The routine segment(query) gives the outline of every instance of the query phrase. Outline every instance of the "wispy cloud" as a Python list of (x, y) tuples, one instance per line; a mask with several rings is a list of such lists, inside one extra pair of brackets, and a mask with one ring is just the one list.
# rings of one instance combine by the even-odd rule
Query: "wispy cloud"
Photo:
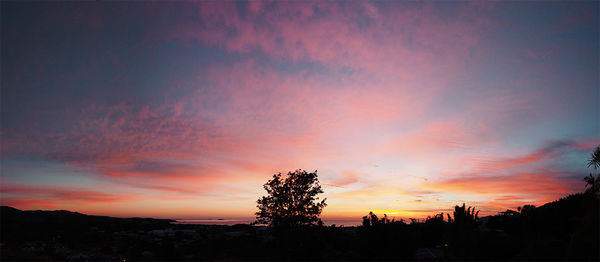
[[(39, 12), (18, 8), (20, 3), (7, 3), (3, 47), (2, 121), (0, 146), (2, 162), (26, 158), (28, 165), (46, 162), (84, 171), (75, 174), (87, 180), (68, 179), (40, 166), (35, 172), (44, 179), (24, 182), (36, 190), (16, 187), (31, 171), (31, 167), (2, 166), (3, 183), (10, 194), (1, 200), (27, 207), (78, 205), (86, 203), (118, 203), (116, 209), (125, 210), (121, 200), (139, 198), (157, 202), (169, 212), (181, 213), (193, 207), (205, 213), (228, 205), (250, 217), (263, 183), (274, 173), (298, 169), (317, 170), (329, 196), (331, 215), (356, 215), (369, 209), (420, 212), (446, 208), (461, 200), (474, 202), (489, 210), (504, 208), (498, 202), (539, 201), (578, 190), (576, 177), (584, 171), (576, 161), (600, 141), (597, 117), (597, 61), (588, 59), (597, 53), (597, 27), (587, 2), (546, 4), (549, 11), (525, 26), (519, 16), (540, 16), (535, 7), (507, 16), (511, 4), (491, 2), (392, 2), (328, 1), (274, 2), (269, 1), (227, 2), (198, 1), (124, 4), (118, 12), (107, 3), (93, 3), (94, 9), (77, 4), (47, 6), (49, 11)], [(48, 181), (60, 177), (65, 186), (52, 192)], [(147, 208), (128, 205), (127, 209), (152, 213)], [(91, 183), (102, 183), (85, 197)], [(120, 195), (123, 187), (136, 193)], [(560, 37), (567, 31), (578, 37)]]
[(92, 205), (99, 203), (110, 203), (131, 201), (140, 200), (139, 196), (135, 194), (109, 193), (93, 190), (86, 190), (78, 188), (62, 188), (38, 186), (14, 185), (10, 185), (2, 184), (0, 188), (4, 195), (2, 201), (4, 205), (13, 205), (31, 207), (40, 204), (49, 207), (54, 207), (64, 205), (71, 205), (73, 204), (81, 206)]

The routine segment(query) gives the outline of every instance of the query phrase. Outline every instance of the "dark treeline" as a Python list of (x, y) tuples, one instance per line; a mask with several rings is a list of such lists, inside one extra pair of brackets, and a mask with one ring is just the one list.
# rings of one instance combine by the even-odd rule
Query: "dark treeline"
[[(326, 204), (317, 195), (324, 192), (318, 182), (316, 173), (297, 170), (284, 176), (277, 174), (263, 186), (268, 194), (258, 199), (257, 222), (269, 226), (243, 225), (223, 226), (174, 224), (172, 220), (91, 216), (65, 211), (23, 211), (9, 207), (0, 207), (0, 257), (2, 261), (23, 260), (111, 261), (186, 260), (190, 261), (209, 260), (401, 260), (573, 260), (600, 261), (600, 244), (599, 240), (600, 174), (585, 176), (586, 190), (540, 206), (527, 205), (482, 218), (477, 210), (464, 204), (455, 206), (453, 212), (434, 214), (423, 221), (411, 219), (410, 223), (391, 220), (383, 213), (380, 217), (371, 212), (362, 218), (362, 227), (348, 227), (324, 226), (319, 217)], [(588, 165), (597, 170), (600, 166), (600, 146), (593, 153)]]
[(372, 220), (359, 227), (311, 226), (295, 227), (266, 227), (246, 225), (222, 226), (172, 224), (167, 220), (143, 219), (126, 219), (90, 216), (64, 211), (22, 211), (7, 207), (1, 208), (1, 226), (2, 260), (122, 260), (328, 260), (516, 260), (584, 260), (599, 261), (598, 223), (599, 201), (596, 193), (587, 192), (572, 195), (539, 207), (526, 206), (515, 211), (510, 210), (493, 216), (477, 218), (476, 211), (463, 205), (457, 206), (452, 214), (436, 214), (421, 222), (390, 221), (383, 218)]

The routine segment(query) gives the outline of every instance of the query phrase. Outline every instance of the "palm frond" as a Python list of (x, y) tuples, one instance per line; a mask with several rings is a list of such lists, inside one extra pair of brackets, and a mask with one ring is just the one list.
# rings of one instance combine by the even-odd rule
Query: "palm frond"
[(594, 169), (598, 169), (600, 166), (600, 146), (598, 146), (591, 155), (589, 160), (588, 163), (588, 168), (592, 166)]

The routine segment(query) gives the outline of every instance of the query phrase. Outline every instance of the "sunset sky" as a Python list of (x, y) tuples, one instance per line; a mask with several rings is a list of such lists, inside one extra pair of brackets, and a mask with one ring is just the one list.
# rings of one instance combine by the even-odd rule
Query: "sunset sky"
[(512, 1), (508, 2), (424, 1), (330, 1), (112, 2), (1, 2), (1, 159), (0, 203), (22, 209), (65, 209), (89, 214), (175, 218), (251, 218), (257, 210), (255, 201), (266, 192), (261, 186), (275, 173), (297, 170), (317, 171), (327, 199), (324, 218), (359, 218), (371, 211), (398, 218), (423, 217), (466, 203), (488, 215), (524, 204), (538, 205), (584, 190), (589, 154), (600, 142), (599, 1)]

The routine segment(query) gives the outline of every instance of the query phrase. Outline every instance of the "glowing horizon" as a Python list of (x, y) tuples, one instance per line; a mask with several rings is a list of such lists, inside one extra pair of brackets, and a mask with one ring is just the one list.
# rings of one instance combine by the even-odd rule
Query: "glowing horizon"
[(598, 1), (558, 2), (516, 2), (280, 1), (194, 2), (134, 3), (125, 2), (53, 3), (2, 2), (2, 24), (1, 157), (0, 204), (22, 209), (65, 209), (88, 214), (166, 218), (253, 217), (257, 199), (265, 193), (262, 186), (274, 173), (298, 170), (317, 171), (328, 202), (322, 216), (331, 219), (359, 219), (370, 211), (398, 218), (421, 218), (448, 210), (463, 202), (487, 215), (526, 204), (539, 205), (585, 189), (583, 179), (590, 171), (585, 164), (593, 148), (600, 144), (599, 22)]

